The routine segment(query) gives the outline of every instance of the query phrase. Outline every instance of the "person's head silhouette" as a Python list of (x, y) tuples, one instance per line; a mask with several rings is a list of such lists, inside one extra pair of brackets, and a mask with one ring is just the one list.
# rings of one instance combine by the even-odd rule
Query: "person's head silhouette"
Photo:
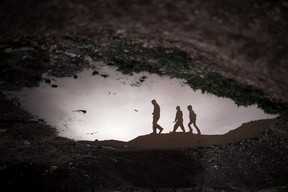
[(178, 106), (177, 105), (176, 110), (180, 110), (180, 106)]
[(156, 104), (157, 103), (155, 99), (154, 98), (151, 102), (152, 104)]
[(188, 110), (192, 110), (192, 106), (190, 105), (188, 106), (187, 107)]

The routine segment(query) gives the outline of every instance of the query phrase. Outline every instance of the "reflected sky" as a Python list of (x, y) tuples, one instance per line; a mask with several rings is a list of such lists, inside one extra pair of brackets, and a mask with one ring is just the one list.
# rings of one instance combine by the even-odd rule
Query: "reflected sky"
[[(17, 97), (23, 108), (39, 118), (42, 118), (49, 124), (56, 127), (60, 136), (66, 137), (77, 140), (101, 140), (112, 139), (128, 141), (140, 135), (148, 134), (152, 132), (152, 115), (153, 107), (151, 100), (156, 99), (161, 109), (161, 116), (158, 122), (164, 129), (162, 133), (168, 133), (173, 130), (173, 123), (176, 112), (176, 106), (180, 106), (183, 113), (185, 131), (189, 130), (187, 125), (189, 121), (187, 106), (192, 105), (193, 109), (197, 115), (197, 124), (202, 134), (224, 134), (230, 130), (237, 128), (243, 123), (254, 120), (277, 117), (273, 115), (266, 114), (260, 109), (255, 106), (245, 107), (237, 107), (231, 99), (221, 98), (207, 94), (202, 94), (201, 91), (194, 91), (180, 79), (171, 78), (145, 72), (128, 76), (116, 71), (116, 67), (102, 65), (97, 68), (98, 75), (93, 69), (86, 69), (77, 75), (77, 78), (70, 77), (58, 79), (45, 74), (44, 78), (52, 80), (50, 84), (44, 81), (40, 83), (40, 86), (35, 88), (25, 88), (18, 92), (4, 92), (10, 98)], [(57, 84), (57, 88), (50, 87)]]

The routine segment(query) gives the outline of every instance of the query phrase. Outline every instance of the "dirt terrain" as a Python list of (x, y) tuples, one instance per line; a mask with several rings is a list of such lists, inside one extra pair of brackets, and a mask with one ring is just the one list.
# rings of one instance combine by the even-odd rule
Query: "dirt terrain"
[[(162, 0), (156, 1), (124, 0), (126, 1), (107, 0), (53, 0), (49, 1), (39, 0), (24, 1), (10, 0), (1, 3), (0, 14), (0, 169), (1, 191), (164, 191), (288, 191), (288, 185), (288, 139), (288, 88), (288, 69), (287, 58), (288, 43), (287, 32), (288, 2), (284, 0), (251, 0), (235, 1), (231, 0), (183, 1)], [(97, 61), (103, 61), (108, 65), (116, 65), (124, 73), (146, 71), (185, 79), (191, 88), (233, 99), (237, 105), (249, 105), (256, 104), (266, 112), (280, 115), (267, 126), (260, 126), (264, 131), (251, 137), (225, 143), (177, 149), (119, 149), (89, 141), (75, 141), (57, 136), (56, 130), (23, 110), (17, 100), (8, 100), (2, 93), (6, 90), (18, 90), (23, 87), (36, 87), (41, 80), (50, 83), (49, 79), (42, 79), (42, 74), (47, 72), (58, 77), (73, 76), (84, 68), (94, 68)]]
[(181, 149), (186, 148), (207, 147), (213, 145), (220, 145), (232, 143), (236, 143), (256, 137), (258, 137), (268, 131), (275, 119), (263, 119), (261, 120), (253, 121), (244, 123), (239, 127), (233, 130), (231, 130), (227, 133), (222, 135), (203, 135), (187, 132), (186, 133), (180, 132), (160, 134), (151, 134), (139, 136), (127, 142), (123, 142), (115, 140), (96, 141), (98, 146), (108, 146), (120, 149)]

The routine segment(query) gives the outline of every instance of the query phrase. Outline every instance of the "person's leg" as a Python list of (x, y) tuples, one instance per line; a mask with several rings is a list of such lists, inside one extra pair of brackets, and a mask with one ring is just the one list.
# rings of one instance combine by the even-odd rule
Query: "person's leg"
[(192, 134), (193, 131), (191, 126), (192, 122), (191, 122), (188, 123), (189, 130)]
[(158, 128), (160, 129), (159, 134), (161, 134), (163, 130), (163, 128), (162, 127)]
[(197, 131), (199, 135), (201, 134), (200, 130), (196, 124), (196, 122), (195, 120), (193, 124)]
[(153, 116), (153, 120), (152, 125), (153, 129), (153, 133), (158, 133), (156, 132), (157, 130), (157, 126), (158, 124), (157, 123), (159, 119), (159, 116)]
[(162, 128), (159, 124), (155, 125), (158, 127), (156, 128), (160, 130), (159, 133), (160, 134), (163, 130), (163, 126)]
[(180, 126), (183, 132), (185, 133), (185, 129), (183, 123), (181, 123)]
[(174, 124), (174, 128), (172, 132), (176, 132), (177, 128), (178, 130), (179, 124), (178, 122), (177, 122)]
[(157, 129), (155, 124), (153, 123), (152, 127), (153, 129), (153, 133), (156, 134), (156, 129)]

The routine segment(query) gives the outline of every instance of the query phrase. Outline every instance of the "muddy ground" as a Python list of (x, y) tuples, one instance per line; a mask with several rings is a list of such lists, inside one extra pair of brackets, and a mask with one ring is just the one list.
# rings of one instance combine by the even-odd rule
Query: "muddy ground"
[(2, 188), (7, 187), (7, 191), (17, 190), (28, 191), (107, 191), (115, 190), (129, 191), (171, 191), (175, 190), (182, 191), (286, 191), (288, 187), (287, 126), (288, 81), (287, 74), (288, 70), (287, 57), (288, 39), (286, 35), (288, 31), (287, 17), (288, 1), (256, 0), (234, 1), (230, 0), (188, 1), (172, 1), (168, 0), (150, 1), (131, 0), (123, 1), (81, 1), (77, 0), (65, 1), (23, 1), (10, 0), (0, 4), (0, 82), (1, 92), (7, 90), (17, 90), (25, 86), (36, 86), (40, 80), (49, 83), (49, 79), (42, 79), (41, 74), (46, 72), (58, 77), (73, 76), (79, 71), (87, 67), (94, 68), (97, 61), (102, 61), (108, 65), (117, 65), (122, 72), (128, 73), (144, 71), (184, 78), (191, 87), (221, 96), (231, 98), (239, 105), (259, 104), (266, 112), (281, 114), (264, 134), (258, 137), (224, 145), (176, 150), (118, 150), (97, 145), (93, 142), (84, 141), (78, 142), (57, 136), (56, 130), (22, 110), (17, 100), (10, 101), (1, 93), (0, 98), (0, 135), (1, 139), (0, 176)]

